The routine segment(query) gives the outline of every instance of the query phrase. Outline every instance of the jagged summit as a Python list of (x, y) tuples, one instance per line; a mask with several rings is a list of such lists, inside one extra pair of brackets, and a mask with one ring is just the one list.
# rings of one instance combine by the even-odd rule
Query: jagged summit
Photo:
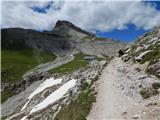
[(53, 31), (58, 30), (65, 30), (67, 33), (69, 29), (72, 29), (76, 31), (84, 34), (90, 36), (96, 36), (92, 33), (88, 32), (84, 30), (79, 27), (78, 27), (70, 22), (65, 20), (58, 20), (56, 24), (55, 23), (55, 27), (51, 30)]
[(55, 28), (62, 26), (66, 26), (64, 25), (69, 26), (76, 26), (74, 25), (70, 22), (65, 20), (58, 20), (55, 25)]

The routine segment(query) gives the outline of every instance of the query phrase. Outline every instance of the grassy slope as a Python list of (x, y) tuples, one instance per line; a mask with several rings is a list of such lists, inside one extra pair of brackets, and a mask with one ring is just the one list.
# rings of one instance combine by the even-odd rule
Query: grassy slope
[(95, 93), (91, 93), (95, 90), (92, 88), (91, 90), (91, 88), (87, 90), (82, 92), (81, 94), (80, 92), (80, 94), (76, 100), (72, 100), (69, 105), (62, 108), (62, 109), (57, 115), (55, 119), (56, 120), (85, 120), (86, 116), (89, 114), (92, 104), (92, 103), (96, 101)]
[[(9, 80), (11, 82), (15, 82), (19, 80), (21, 80), (22, 76), (24, 73), (38, 65), (38, 64), (48, 62), (54, 60), (56, 57), (50, 53), (48, 52), (44, 52), (37, 58), (34, 56), (33, 51), (34, 50), (29, 49), (27, 50), (2, 50), (1, 54), (2, 60), (1, 59), (2, 67), (2, 82), (6, 82), (4, 81)], [(41, 59), (39, 63), (37, 59)]]
[(73, 72), (73, 71), (78, 69), (82, 67), (84, 67), (88, 65), (88, 63), (85, 59), (84, 61), (84, 57), (85, 55), (81, 53), (79, 53), (75, 55), (75, 59), (65, 64), (51, 70), (48, 72), (55, 73), (63, 74), (67, 72), (69, 72), (67, 73)]
[[(70, 73), (73, 72), (73, 71), (83, 67), (88, 67), (86, 66), (90, 63), (88, 61), (84, 60), (84, 57), (87, 56), (89, 56), (82, 53), (79, 53), (75, 55), (75, 59), (65, 64), (51, 70), (48, 72), (62, 74), (66, 73)], [(96, 57), (97, 61), (107, 60), (106, 59), (108, 58)]]
[[(12, 83), (15, 83), (21, 80), (22, 79), (22, 75), (29, 70), (37, 66), (38, 64), (48, 62), (53, 60), (57, 57), (56, 56), (49, 52), (45, 52), (41, 53), (38, 57), (35, 57), (32, 49), (18, 50), (14, 50), (2, 49), (1, 54), (1, 63), (2, 71), (1, 78), (2, 82), (4, 82), (8, 81)], [(1, 94), (1, 102), (4, 102), (5, 100), (13, 95), (12, 91), (3, 91)], [(40, 61), (36, 60), (39, 59), (40, 59)]]

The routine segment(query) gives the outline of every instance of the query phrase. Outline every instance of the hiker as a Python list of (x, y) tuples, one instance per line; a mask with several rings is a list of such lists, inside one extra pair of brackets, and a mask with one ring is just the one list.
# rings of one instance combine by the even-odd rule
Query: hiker
[(118, 52), (119, 56), (120, 57), (124, 55), (124, 51), (123, 50), (119, 50)]

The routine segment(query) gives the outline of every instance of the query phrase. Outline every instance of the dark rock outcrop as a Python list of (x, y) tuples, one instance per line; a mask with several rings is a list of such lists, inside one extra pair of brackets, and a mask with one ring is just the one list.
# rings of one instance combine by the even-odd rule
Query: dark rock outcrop
[(39, 32), (34, 30), (18, 28), (10, 28), (8, 29), (3, 29), (1, 30), (2, 40), (2, 50), (3, 48), (8, 49), (20, 49), (33, 48), (39, 50), (39, 49), (43, 50), (47, 50), (51, 51), (56, 54), (65, 53), (65, 52), (70, 50), (71, 48), (71, 46), (67, 39), (62, 36), (52, 35), (54, 34), (48, 34), (44, 32)]
[(85, 34), (89, 36), (96, 36), (94, 34), (81, 29), (82, 28), (80, 28), (69, 22), (64, 20), (60, 21), (62, 20), (57, 21), (57, 22), (54, 29), (53, 28), (53, 32), (55, 28), (58, 28), (62, 27), (67, 26), (77, 31)]

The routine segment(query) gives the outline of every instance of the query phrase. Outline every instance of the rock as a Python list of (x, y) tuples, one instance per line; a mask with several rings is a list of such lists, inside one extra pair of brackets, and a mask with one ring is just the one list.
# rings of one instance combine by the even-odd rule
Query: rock
[(153, 102), (149, 103), (145, 106), (147, 107), (152, 106), (156, 106), (158, 104), (156, 102), (152, 103)]
[(122, 112), (122, 115), (126, 115), (127, 114), (126, 110), (125, 112)]
[(152, 87), (155, 89), (159, 89), (160, 87), (160, 82), (156, 82), (152, 84)]
[(145, 99), (146, 99), (152, 96), (159, 94), (158, 90), (150, 87), (151, 88), (145, 88), (144, 90), (144, 88), (140, 90), (140, 95)]
[(131, 117), (134, 119), (140, 119), (141, 115), (142, 114), (138, 114)]

